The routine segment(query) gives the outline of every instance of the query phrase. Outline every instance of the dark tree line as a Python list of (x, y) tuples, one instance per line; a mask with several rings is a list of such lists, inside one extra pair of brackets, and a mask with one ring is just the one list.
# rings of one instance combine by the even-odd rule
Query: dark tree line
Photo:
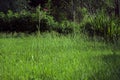
[(40, 8), (45, 8), (49, 9), (51, 15), (54, 16), (57, 21), (65, 19), (68, 19), (74, 21), (78, 20), (78, 18), (82, 17), (81, 13), (81, 9), (83, 8), (87, 8), (87, 9), (90, 13), (94, 13), (98, 11), (103, 9), (110, 15), (114, 13), (116, 16), (120, 16), (120, 0), (98, 0), (100, 1), (96, 0), (0, 0), (0, 11), (7, 12), (7, 10), (11, 10), (16, 12), (20, 11), (24, 9), (26, 10), (30, 10), (35, 8), (39, 5), (42, 7)]

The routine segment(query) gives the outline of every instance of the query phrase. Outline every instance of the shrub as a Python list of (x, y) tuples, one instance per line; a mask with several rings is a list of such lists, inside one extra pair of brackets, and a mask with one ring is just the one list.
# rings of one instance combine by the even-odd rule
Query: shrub
[(62, 21), (61, 23), (56, 22), (53, 18), (53, 17), (47, 14), (45, 13), (47, 12), (41, 11), (37, 9), (36, 12), (32, 12), (26, 11), (24, 10), (18, 13), (13, 13), (10, 9), (7, 14), (5, 14), (1, 12), (0, 15), (0, 31), (11, 32), (25, 32), (29, 33), (34, 32), (39, 30), (40, 32), (44, 32), (49, 31), (49, 32), (54, 30), (55, 31), (59, 33), (66, 34), (72, 33), (76, 31), (79, 25), (73, 22), (66, 21)]
[[(22, 11), (19, 13), (13, 13), (13, 12), (9, 10), (7, 14), (5, 14), (1, 12), (0, 15), (0, 24), (1, 22), (0, 27), (0, 31), (11, 32), (33, 32), (37, 30), (38, 30), (36, 26), (39, 26), (39, 23), (40, 25), (40, 30), (43, 31), (49, 29), (48, 27), (52, 27), (50, 23), (52, 23), (49, 21), (53, 21), (52, 22), (53, 25), (54, 21), (52, 17), (48, 15), (46, 15), (46, 13), (42, 11), (40, 11), (41, 15), (40, 16), (39, 13), (37, 11), (33, 13), (28, 11)], [(39, 22), (39, 15), (41, 18), (40, 23)]]
[(100, 36), (105, 38), (103, 39), (110, 40), (116, 39), (117, 40), (120, 35), (120, 20), (114, 17), (110, 17), (105, 14), (106, 13), (100, 12), (102, 13), (96, 13), (98, 14), (88, 16), (88, 15), (85, 16), (81, 24), (82, 31), (83, 31), (91, 36), (96, 36), (94, 35)]
[(80, 25), (76, 23), (65, 20), (66, 21), (61, 21), (63, 22), (56, 24), (59, 26), (54, 27), (54, 30), (60, 33), (65, 34), (73, 33), (77, 32)]

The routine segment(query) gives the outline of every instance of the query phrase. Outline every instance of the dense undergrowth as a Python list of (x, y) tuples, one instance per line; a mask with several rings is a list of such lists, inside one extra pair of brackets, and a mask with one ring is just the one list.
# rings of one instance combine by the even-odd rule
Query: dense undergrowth
[(33, 33), (37, 31), (44, 32), (49, 32), (54, 31), (64, 35), (67, 34), (83, 32), (84, 33), (88, 33), (86, 34), (92, 37), (96, 36), (100, 36), (104, 38), (105, 40), (115, 42), (113, 41), (118, 41), (118, 39), (120, 36), (120, 20), (118, 16), (118, 18), (113, 16), (109, 16), (103, 11), (97, 12), (99, 13), (91, 14), (87, 13), (87, 12), (83, 14), (84, 16), (81, 22), (74, 22), (66, 20), (59, 22), (55, 21), (53, 17), (49, 15), (46, 11), (43, 11), (38, 8), (37, 7), (36, 11), (32, 12), (28, 11), (24, 11), (24, 10), (18, 13), (19, 12), (13, 13), (13, 12), (9, 10), (8, 13), (5, 14), (1, 12), (0, 15), (0, 32), (18, 32)]
[(0, 15), (0, 31), (3, 32), (23, 32), (30, 33), (38, 31), (43, 32), (51, 31), (55, 31), (63, 34), (73, 33), (76, 26), (77, 27), (78, 25), (72, 22), (67, 21), (63, 21), (60, 23), (59, 23), (55, 21), (54, 21), (53, 17), (47, 14), (45, 13), (47, 12), (41, 11), (37, 11), (36, 9), (36, 12), (22, 11), (19, 13), (13, 13), (13, 12), (9, 10), (7, 14), (5, 14), (1, 12)]
[(95, 36), (95, 35), (103, 37), (108, 40), (118, 40), (118, 39), (120, 36), (120, 19), (118, 18), (113, 17), (115, 16), (109, 16), (107, 15), (103, 12), (99, 12), (96, 14), (90, 15), (86, 15), (83, 20), (81, 24), (82, 26), (82, 30), (86, 32), (91, 36)]

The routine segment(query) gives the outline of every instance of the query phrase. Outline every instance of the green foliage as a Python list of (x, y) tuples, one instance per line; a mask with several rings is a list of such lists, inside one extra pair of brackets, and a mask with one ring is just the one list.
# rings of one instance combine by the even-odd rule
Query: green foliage
[(63, 34), (67, 34), (74, 33), (78, 32), (80, 27), (79, 28), (80, 25), (76, 23), (65, 20), (66, 21), (63, 21), (59, 23), (58, 22), (56, 27), (54, 27), (54, 29), (55, 31)]
[(40, 10), (40, 8), (38, 8), (37, 7), (36, 12), (32, 12), (26, 11), (24, 10), (19, 13), (17, 12), (18, 13), (13, 13), (10, 9), (7, 14), (5, 14), (1, 12), (0, 15), (1, 13), (0, 17), (1, 25), (0, 23), (1, 28), (0, 26), (0, 31), (11, 32), (31, 32), (29, 33), (33, 32), (38, 31), (39, 28), (40, 32), (51, 31), (57, 31), (55, 32), (66, 34), (75, 32), (79, 26), (79, 24), (72, 22), (65, 20), (67, 21), (63, 21), (60, 23), (59, 21), (59, 23), (55, 21), (53, 17), (48, 15), (47, 13), (46, 15), (46, 12)]
[(117, 39), (120, 35), (120, 24), (119, 19), (115, 18), (116, 17), (111, 17), (107, 16), (104, 12), (99, 12), (99, 13), (92, 15), (86, 15), (83, 20), (81, 24), (83, 31), (87, 31), (88, 34), (92, 36), (96, 36), (95, 35), (104, 37), (105, 39), (114, 40), (112, 39)]
[(50, 21), (54, 22), (52, 21), (55, 21), (51, 19), (54, 19), (49, 17), (51, 16), (47, 15), (46, 14), (46, 13), (42, 11), (39, 12), (39, 11), (34, 12), (34, 13), (27, 11), (24, 10), (18, 13), (16, 12), (17, 13), (13, 13), (10, 9), (7, 14), (5, 14), (1, 12), (0, 15), (1, 13), (0, 18), (1, 25), (0, 23), (1, 28), (0, 26), (0, 31), (8, 31), (13, 32), (11, 31), (15, 32), (13, 31), (19, 31), (17, 32), (22, 31), (20, 32), (24, 31), (22, 32), (26, 31), (30, 32), (28, 31), (35, 31), (38, 29), (35, 27), (39, 25), (39, 20), (41, 20), (41, 24), (40, 22), (41, 26), (40, 26), (42, 30), (44, 28), (42, 27), (48, 26), (48, 28), (51, 22)]

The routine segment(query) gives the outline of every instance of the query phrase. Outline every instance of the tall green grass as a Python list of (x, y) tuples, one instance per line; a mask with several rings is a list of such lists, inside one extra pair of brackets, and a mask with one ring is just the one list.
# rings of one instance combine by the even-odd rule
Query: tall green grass
[[(120, 67), (120, 51), (118, 47), (113, 49), (113, 46), (109, 44), (109, 46), (103, 42), (98, 41), (97, 39), (91, 40), (85, 36), (83, 35), (78, 35), (70, 36), (72, 35), (63, 36), (53, 33), (45, 33), (47, 34), (37, 35), (38, 36), (32, 35), (27, 35), (29, 36), (23, 35), (18, 37), (17, 38), (18, 34), (14, 34), (13, 36), (4, 34), (5, 35), (1, 34), (0, 41), (0, 80), (119, 80), (120, 70), (119, 65)], [(115, 54), (113, 52), (114, 50)]]

